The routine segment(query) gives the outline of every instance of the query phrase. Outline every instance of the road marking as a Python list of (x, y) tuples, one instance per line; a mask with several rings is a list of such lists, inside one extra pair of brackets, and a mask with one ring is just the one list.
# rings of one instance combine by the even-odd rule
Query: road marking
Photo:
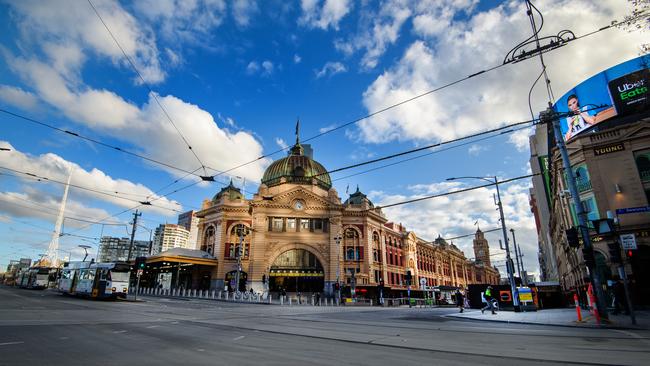
[(171, 322), (171, 324), (179, 324), (179, 322), (178, 321), (175, 321)]
[(637, 334), (629, 331), (623, 330), (614, 330), (617, 332), (625, 334), (634, 338), (635, 338), (641, 342), (646, 344), (650, 344), (650, 342), (648, 339)]
[(198, 348), (197, 351), (200, 352), (204, 352), (205, 350), (206, 349)]
[(246, 337), (244, 336), (240, 336), (233, 339), (235, 341), (240, 340)]
[(58, 339), (62, 340), (66, 340), (70, 338), (68, 337), (61, 337)]
[(22, 344), (26, 342), (21, 341), (17, 341), (15, 342), (10, 342), (0, 343), (0, 346), (13, 345), (18, 344)]
[(149, 329), (160, 327), (159, 325), (151, 325), (149, 326), (145, 327)]
[(125, 333), (128, 331), (124, 330), (121, 330), (117, 331), (112, 332), (116, 334), (121, 333)]

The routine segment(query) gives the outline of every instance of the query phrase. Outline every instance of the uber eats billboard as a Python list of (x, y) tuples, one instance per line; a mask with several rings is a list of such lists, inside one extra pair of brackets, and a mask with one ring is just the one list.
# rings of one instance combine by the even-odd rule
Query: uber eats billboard
[[(650, 72), (649, 68), (650, 56), (646, 55), (622, 63), (597, 74), (574, 87), (561, 97), (554, 106), (555, 111), (561, 113), (570, 113), (567, 117), (563, 118), (560, 123), (563, 136), (567, 141), (589, 130), (594, 126), (613, 117), (620, 117), (650, 111)], [(606, 108), (595, 108), (601, 105), (606, 105)]]

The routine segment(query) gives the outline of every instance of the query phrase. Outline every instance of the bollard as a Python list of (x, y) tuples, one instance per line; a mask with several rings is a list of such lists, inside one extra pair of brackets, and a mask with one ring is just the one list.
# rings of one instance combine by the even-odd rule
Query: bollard
[(373, 305), (373, 301), (374, 300), (370, 299), (370, 304), (371, 308)]
[(272, 296), (269, 292), (268, 299), (269, 304), (272, 304)]
[(282, 306), (284, 303), (284, 297), (280, 295), (280, 305)]
[(216, 293), (216, 290), (212, 290), (211, 297), (213, 299), (217, 298), (215, 297)]
[(582, 321), (580, 305), (579, 304), (578, 298), (577, 294), (574, 293), (574, 302), (575, 304), (578, 321), (580, 322)]
[(291, 306), (292, 306), (292, 298), (290, 297), (287, 299), (289, 300), (288, 305)]

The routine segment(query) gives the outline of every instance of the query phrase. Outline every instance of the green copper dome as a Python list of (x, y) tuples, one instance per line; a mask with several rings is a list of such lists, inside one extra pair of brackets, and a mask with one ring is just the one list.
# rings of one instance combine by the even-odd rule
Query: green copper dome
[(266, 170), (262, 179), (262, 183), (269, 187), (281, 184), (284, 177), (287, 183), (302, 184), (311, 184), (315, 183), (328, 191), (332, 186), (331, 179), (325, 168), (319, 163), (304, 154), (303, 148), (297, 140), (297, 144), (292, 147), (287, 157), (278, 160), (272, 163)]

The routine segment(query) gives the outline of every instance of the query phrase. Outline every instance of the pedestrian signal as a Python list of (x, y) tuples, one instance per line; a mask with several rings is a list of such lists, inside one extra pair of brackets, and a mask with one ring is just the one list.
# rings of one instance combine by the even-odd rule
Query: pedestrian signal
[(136, 257), (135, 262), (135, 268), (138, 269), (144, 269), (146, 264), (146, 257)]

